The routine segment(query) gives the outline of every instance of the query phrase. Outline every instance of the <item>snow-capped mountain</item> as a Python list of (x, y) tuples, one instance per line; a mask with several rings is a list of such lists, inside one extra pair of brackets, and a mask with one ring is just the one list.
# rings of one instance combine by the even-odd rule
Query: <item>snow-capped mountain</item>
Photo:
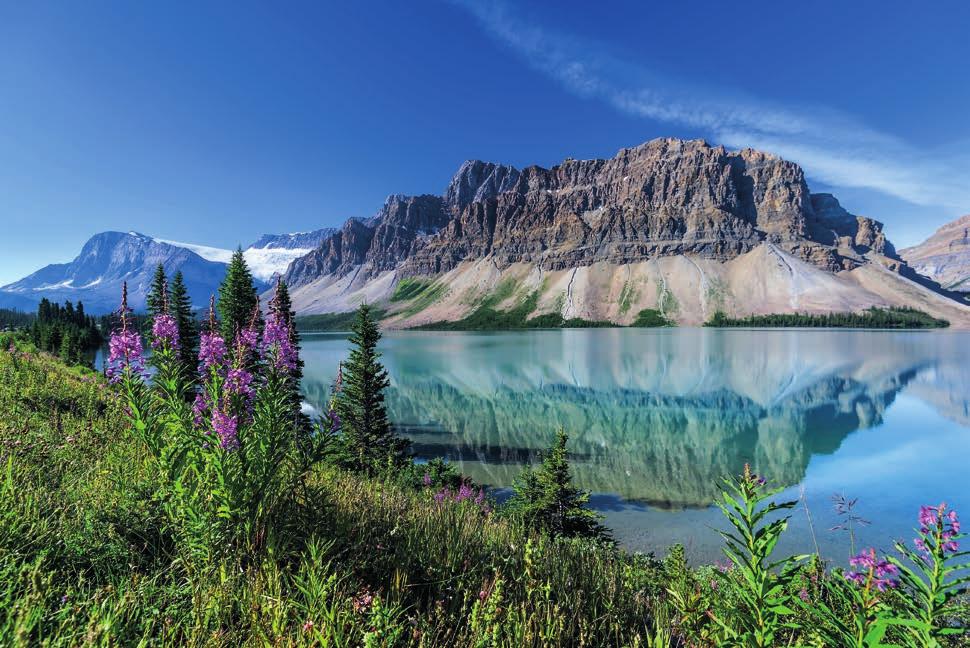
[[(31, 310), (41, 299), (83, 301), (89, 313), (106, 313), (118, 308), (123, 281), (128, 283), (129, 305), (136, 310), (144, 309), (146, 296), (156, 266), (161, 263), (170, 277), (181, 270), (194, 306), (203, 307), (218, 289), (232, 255), (232, 250), (154, 238), (137, 232), (102, 232), (88, 240), (77, 257), (69, 263), (51, 264), (18, 281), (0, 288), (0, 307)], [(284, 273), (292, 261), (307, 254), (333, 233), (329, 228), (311, 232), (277, 235), (265, 235), (243, 251), (260, 291), (269, 287), (269, 282), (277, 275)]]
[[(270, 282), (278, 275), (283, 275), (293, 261), (313, 251), (338, 230), (334, 228), (324, 228), (318, 230), (277, 235), (265, 234), (242, 252), (255, 279), (265, 282)], [(221, 263), (228, 263), (232, 255), (232, 250), (161, 239), (157, 239), (160, 242), (185, 248), (208, 260)]]
[(36, 303), (43, 297), (58, 301), (68, 300), (83, 301), (89, 313), (110, 312), (119, 306), (122, 282), (128, 282), (129, 305), (137, 310), (144, 308), (146, 295), (155, 268), (160, 262), (171, 277), (176, 271), (181, 271), (193, 302), (201, 306), (216, 289), (225, 274), (225, 264), (210, 261), (185, 248), (168, 244), (136, 232), (104, 232), (94, 236), (86, 242), (78, 256), (69, 263), (51, 264), (18, 281), (3, 287), (4, 292)]

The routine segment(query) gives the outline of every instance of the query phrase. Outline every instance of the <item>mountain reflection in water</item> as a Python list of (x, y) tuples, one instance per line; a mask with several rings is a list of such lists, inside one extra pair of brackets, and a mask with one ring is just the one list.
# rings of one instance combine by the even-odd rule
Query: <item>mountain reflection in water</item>
[[(388, 332), (381, 347), (392, 382), (386, 398), (391, 419), (411, 440), (417, 457), (448, 457), (477, 482), (507, 488), (524, 465), (535, 461), (560, 425), (568, 431), (575, 482), (601, 496), (602, 506), (641, 506), (665, 510), (709, 507), (717, 495), (719, 478), (739, 472), (745, 462), (780, 485), (795, 486), (804, 480), (812, 458), (833, 455), (853, 432), (880, 427), (897, 397), (904, 392), (925, 404), (950, 425), (963, 430), (964, 446), (953, 451), (966, 453), (970, 440), (966, 428), (970, 406), (970, 335), (956, 332), (874, 332), (825, 330), (603, 329), (493, 333)], [(305, 392), (311, 405), (325, 405), (338, 362), (346, 356), (347, 344), (342, 334), (307, 335), (304, 342)], [(929, 430), (910, 430), (913, 436), (929, 434)]]

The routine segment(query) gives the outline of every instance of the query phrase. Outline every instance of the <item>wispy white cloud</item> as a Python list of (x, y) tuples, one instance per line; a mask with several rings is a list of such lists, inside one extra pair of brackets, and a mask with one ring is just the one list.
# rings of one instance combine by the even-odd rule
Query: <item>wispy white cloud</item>
[(830, 185), (872, 189), (916, 205), (938, 206), (961, 213), (970, 210), (970, 159), (915, 148), (898, 137), (872, 129), (854, 117), (819, 106), (789, 107), (708, 85), (701, 87), (661, 76), (643, 66), (617, 58), (601, 45), (527, 23), (501, 2), (454, 0), (456, 4), (472, 14), (487, 33), (521, 57), (530, 67), (558, 81), (566, 90), (579, 96), (601, 100), (623, 113), (698, 129), (717, 142), (732, 148), (752, 147), (772, 152), (801, 164), (809, 176)]

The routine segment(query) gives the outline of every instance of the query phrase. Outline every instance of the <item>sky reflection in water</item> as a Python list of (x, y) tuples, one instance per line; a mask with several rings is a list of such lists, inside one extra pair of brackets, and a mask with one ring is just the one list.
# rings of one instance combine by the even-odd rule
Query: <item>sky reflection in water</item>
[[(859, 530), (860, 542), (888, 548), (894, 538), (910, 539), (919, 504), (945, 501), (967, 511), (970, 504), (970, 334), (957, 332), (877, 332), (805, 330), (723, 330), (678, 328), (651, 330), (609, 329), (488, 333), (390, 332), (380, 347), (393, 384), (387, 395), (390, 418), (410, 438), (419, 457), (446, 456), (477, 481), (499, 488), (508, 487), (525, 462), (534, 461), (561, 424), (570, 433), (576, 482), (595, 493), (593, 500), (619, 538), (630, 549), (659, 551), (676, 541), (686, 544), (695, 562), (717, 558), (720, 515), (712, 506), (721, 476), (738, 472), (745, 462), (786, 489), (786, 495), (806, 502), (794, 512), (783, 550), (813, 550), (817, 541), (823, 553), (842, 562), (850, 552), (844, 534), (829, 530), (839, 522), (830, 499), (835, 492), (858, 498), (857, 512), (873, 523)], [(337, 333), (304, 336), (305, 390), (311, 405), (326, 403), (337, 365), (347, 355), (346, 337)]]

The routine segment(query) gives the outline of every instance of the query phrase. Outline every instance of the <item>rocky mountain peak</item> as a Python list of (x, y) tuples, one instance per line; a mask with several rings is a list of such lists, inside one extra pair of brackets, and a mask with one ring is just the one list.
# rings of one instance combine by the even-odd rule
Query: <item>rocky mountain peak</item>
[(461, 165), (446, 189), (444, 196), (445, 203), (451, 208), (457, 211), (464, 209), (469, 203), (485, 200), (512, 189), (518, 179), (520, 173), (515, 167), (476, 160), (468, 160)]

